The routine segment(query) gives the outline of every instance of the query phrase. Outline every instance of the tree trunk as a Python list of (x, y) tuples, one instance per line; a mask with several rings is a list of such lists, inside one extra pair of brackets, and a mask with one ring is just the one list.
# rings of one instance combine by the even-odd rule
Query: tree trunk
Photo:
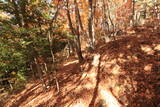
[(75, 39), (76, 41), (75, 40), (76, 45), (75, 43), (76, 49), (76, 51), (80, 64), (84, 59), (82, 55), (81, 46), (80, 40), (80, 36), (81, 35), (77, 34)]
[[(114, 32), (115, 28), (114, 24), (112, 20), (110, 12), (110, 8), (108, 4), (107, 5), (108, 17), (110, 22), (112, 26), (112, 29), (109, 29), (109, 31)], [(108, 1), (109, 3), (109, 0)], [(111, 28), (111, 27), (110, 26), (110, 28)]]
[(83, 59), (81, 48), (80, 36), (79, 32), (79, 28), (80, 20), (79, 22), (80, 18), (79, 20), (80, 16), (80, 15), (78, 11), (78, 5), (75, 4), (77, 3), (76, 0), (74, 1), (75, 5), (76, 20), (76, 29), (74, 28), (72, 22), (69, 9), (68, 6), (69, 1), (67, 0), (67, 16), (69, 24), (70, 29), (73, 35), (74, 34), (76, 36), (74, 40), (74, 44), (76, 49), (77, 57), (78, 55), (79, 62), (82, 62), (84, 58)]
[[(80, 36), (79, 29), (82, 25), (81, 19), (80, 18), (79, 9), (77, 3), (77, 2), (78, 1), (74, 0), (75, 6), (75, 10), (76, 16), (75, 14), (76, 20), (76, 31), (77, 31), (76, 35), (76, 39), (77, 45), (76, 44), (77, 48), (77, 52), (79, 60), (80, 63), (81, 61), (82, 63), (83, 59), (81, 48)], [(82, 28), (81, 28), (82, 30), (84, 29)]]
[[(95, 44), (95, 39), (96, 41), (95, 34), (95, 29), (96, 25), (95, 27), (96, 22), (94, 21), (96, 21), (95, 18), (96, 10), (97, 0), (95, 0), (93, 6), (93, 19), (92, 30), (93, 40), (94, 46)], [(95, 46), (94, 47), (95, 49)]]
[(75, 8), (78, 20), (78, 21), (82, 32), (84, 30), (82, 22), (81, 17), (78, 6), (77, 0), (74, 0)]
[(47, 88), (47, 85), (44, 79), (43, 74), (43, 69), (41, 69), (41, 66), (38, 62), (36, 58), (34, 58), (34, 62), (35, 62), (38, 76), (42, 84), (43, 88)]
[(136, 25), (135, 24), (135, 0), (132, 0), (132, 26)]
[(108, 33), (109, 32), (109, 28), (110, 29), (107, 17), (106, 12), (106, 7), (105, 0), (103, 0), (103, 23), (104, 27), (103, 25), (104, 29), (103, 27), (105, 33), (106, 32), (106, 28)]
[(95, 48), (94, 39), (93, 35), (94, 37), (93, 32), (93, 28), (92, 30), (93, 26), (93, 1), (91, 0), (89, 0), (89, 8), (88, 12), (89, 10), (88, 23), (88, 28), (89, 42), (90, 48), (94, 50)]

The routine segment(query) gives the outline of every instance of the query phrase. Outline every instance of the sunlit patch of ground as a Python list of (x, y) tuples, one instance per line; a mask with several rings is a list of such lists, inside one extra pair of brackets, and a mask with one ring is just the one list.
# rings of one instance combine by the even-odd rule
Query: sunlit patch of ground
[(73, 60), (75, 61), (68, 62), (62, 65), (65, 66), (72, 64), (77, 63), (78, 63), (78, 60)]
[(109, 90), (102, 90), (101, 88), (100, 93), (101, 99), (103, 99), (104, 103), (103, 101), (104, 104), (102, 105), (106, 105), (108, 107), (120, 107), (121, 106), (117, 100), (112, 94)]

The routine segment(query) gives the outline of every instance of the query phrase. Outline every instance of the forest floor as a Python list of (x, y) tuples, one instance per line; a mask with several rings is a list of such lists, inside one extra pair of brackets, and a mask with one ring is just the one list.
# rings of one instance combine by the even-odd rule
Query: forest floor
[(133, 32), (129, 32), (124, 36), (119, 37), (115, 40), (107, 43), (98, 43), (96, 51), (92, 53), (87, 53), (85, 56), (85, 60), (83, 64), (79, 64), (77, 59), (70, 58), (66, 61), (62, 63), (58, 70), (57, 75), (58, 83), (59, 81), (60, 92), (57, 92), (55, 82), (48, 90), (43, 90), (42, 85), (39, 80), (32, 80), (27, 84), (25, 89), (21, 92), (17, 94), (10, 97), (3, 106), (6, 107), (126, 107), (124, 106), (133, 107), (160, 107), (160, 31), (151, 29), (144, 27), (139, 27)]

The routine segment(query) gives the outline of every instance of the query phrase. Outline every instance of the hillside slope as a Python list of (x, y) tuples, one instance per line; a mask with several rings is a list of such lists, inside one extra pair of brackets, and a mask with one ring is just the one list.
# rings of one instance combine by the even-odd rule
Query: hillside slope
[(42, 88), (39, 80), (33, 81), (26, 85), (26, 89), (16, 95), (13, 95), (7, 102), (4, 107), (52, 107), (103, 107), (126, 107), (124, 106), (133, 107), (156, 107), (160, 106), (160, 57), (160, 32), (156, 31), (152, 32), (147, 28), (141, 28), (141, 30), (137, 29), (135, 33), (130, 34), (117, 38), (117, 40), (106, 43), (99, 43), (95, 52), (93, 53), (87, 53), (85, 57), (85, 62), (79, 65), (77, 60), (69, 59), (68, 61), (64, 62), (58, 70), (57, 76), (59, 83), (61, 92), (57, 93), (56, 89), (56, 85), (53, 83), (51, 88), (46, 91), (45, 92)]

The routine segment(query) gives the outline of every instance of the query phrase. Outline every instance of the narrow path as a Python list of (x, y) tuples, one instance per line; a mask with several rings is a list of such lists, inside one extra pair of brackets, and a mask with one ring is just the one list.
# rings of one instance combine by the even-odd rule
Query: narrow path
[[(95, 55), (91, 64), (90, 71), (86, 72), (82, 72), (77, 60), (74, 60), (70, 62), (65, 63), (59, 68), (59, 72), (57, 73), (57, 77), (59, 81), (60, 89), (60, 93), (57, 93), (56, 90), (55, 86), (49, 90), (47, 91), (43, 91), (40, 83), (35, 84), (34, 82), (31, 84), (27, 84), (26, 89), (12, 98), (9, 103), (6, 104), (5, 107), (29, 107), (34, 105), (34, 107), (44, 107), (48, 106), (59, 107), (78, 107), (76, 106), (85, 107), (89, 107), (87, 106), (93, 107), (98, 104), (99, 106), (99, 99), (103, 100), (106, 99), (111, 99), (104, 102), (109, 104), (113, 102), (109, 100), (115, 99), (113, 100), (118, 106), (119, 104), (114, 97), (109, 90), (105, 89), (104, 88), (102, 82), (100, 85), (100, 80), (101, 66), (100, 68), (101, 63), (100, 59), (100, 55)], [(110, 106), (108, 105), (108, 107), (112, 107)], [(106, 95), (108, 96), (103, 96)]]

